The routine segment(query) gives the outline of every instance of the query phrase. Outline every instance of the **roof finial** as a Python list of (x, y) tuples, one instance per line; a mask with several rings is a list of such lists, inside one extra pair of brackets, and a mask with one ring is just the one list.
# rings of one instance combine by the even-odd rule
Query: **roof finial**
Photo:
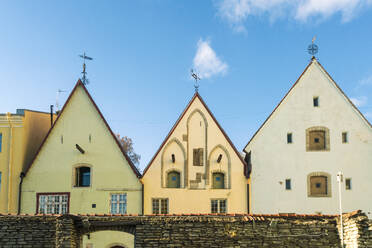
[(85, 86), (86, 85), (90, 82), (89, 81), (86, 76), (87, 72), (86, 71), (86, 66), (85, 62), (86, 58), (88, 60), (93, 60), (93, 58), (86, 56), (85, 51), (83, 55), (79, 55), (82, 59), (83, 57), (83, 71), (81, 73), (83, 74), (82, 78), (82, 82)]
[(195, 87), (195, 92), (199, 92), (198, 91), (199, 86), (198, 81), (202, 80), (201, 79), (193, 69), (191, 69), (191, 75), (195, 80), (194, 89)]
[(314, 43), (316, 39), (316, 37), (315, 35), (312, 39), (312, 44), (308, 46), (308, 53), (311, 54), (313, 59), (315, 58), (315, 54), (319, 53), (318, 52), (318, 46)]

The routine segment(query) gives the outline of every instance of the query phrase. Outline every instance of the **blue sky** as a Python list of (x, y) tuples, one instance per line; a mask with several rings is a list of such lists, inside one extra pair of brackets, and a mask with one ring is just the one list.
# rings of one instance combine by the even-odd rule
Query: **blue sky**
[(251, 0), (181, 1), (162, 0), (144, 1), (1, 1), (0, 6), (0, 83), (3, 89), (0, 112), (15, 112), (16, 107), (47, 111), (50, 104), (55, 104), (58, 89), (67, 90), (59, 96), (62, 105), (80, 76), (82, 62), (77, 55), (85, 51), (95, 60), (88, 62), (89, 90), (114, 132), (133, 138), (135, 151), (141, 155), (141, 168), (145, 167), (194, 93), (193, 82), (190, 77), (190, 68), (196, 68), (202, 78), (200, 85), (200, 93), (237, 148), (241, 150), (309, 63), (310, 55), (305, 51), (315, 34), (319, 51), (317, 56), (324, 67), (371, 122), (372, 118), (372, 0), (269, 0), (255, 1)]

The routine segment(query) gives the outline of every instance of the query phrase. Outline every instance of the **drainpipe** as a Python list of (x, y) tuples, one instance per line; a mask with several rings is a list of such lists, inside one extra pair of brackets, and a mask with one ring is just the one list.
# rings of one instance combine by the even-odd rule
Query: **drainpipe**
[(9, 135), (9, 143), (8, 147), (9, 151), (8, 168), (8, 181), (7, 179), (8, 185), (8, 191), (7, 212), (10, 213), (11, 205), (11, 198), (12, 184), (11, 180), (12, 174), (12, 159), (13, 155), (12, 148), (13, 138), (12, 140), (13, 133), (13, 129), (12, 124), (10, 118), (11, 118), (11, 114), (9, 112), (6, 114), (9, 125), (10, 132)]
[(25, 173), (23, 172), (21, 172), (20, 175), (19, 191), (18, 194), (18, 209), (17, 214), (19, 215), (21, 212), (21, 198), (22, 188), (23, 178), (25, 177)]
[(142, 215), (144, 215), (144, 185), (142, 182)]
[(51, 128), (53, 125), (53, 109), (54, 105), (50, 105), (50, 116)]

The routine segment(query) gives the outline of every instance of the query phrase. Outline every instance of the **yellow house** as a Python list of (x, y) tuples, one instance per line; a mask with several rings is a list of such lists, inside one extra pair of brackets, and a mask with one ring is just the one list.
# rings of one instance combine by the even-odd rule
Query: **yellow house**
[(47, 113), (24, 109), (17, 109), (15, 114), (8, 113), (4, 114), (0, 114), (0, 213), (18, 213), (18, 205), (19, 185), (21, 181), (21, 173), (31, 161), (41, 143), (51, 126), (52, 116), (48, 113)]
[[(79, 80), (65, 104), (62, 110), (35, 157), (31, 165), (26, 172), (22, 188), (22, 197), (21, 212), (27, 214), (62, 214), (66, 213), (79, 214), (142, 214), (142, 185), (139, 179), (141, 175), (127, 156), (82, 82)], [(112, 242), (123, 247), (133, 247), (133, 236), (129, 234), (113, 232), (96, 232), (84, 237), (84, 247), (109, 247)]]
[(197, 91), (148, 165), (145, 170), (142, 179), (144, 186), (144, 214), (151, 214), (210, 213), (247, 213), (249, 209), (247, 186), (247, 180), (244, 175), (245, 162), (202, 99)]

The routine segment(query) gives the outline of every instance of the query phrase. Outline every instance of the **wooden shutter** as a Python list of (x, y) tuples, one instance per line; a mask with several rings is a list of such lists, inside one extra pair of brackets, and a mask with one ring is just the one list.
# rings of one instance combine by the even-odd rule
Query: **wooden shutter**
[(327, 195), (327, 177), (325, 176), (312, 176), (310, 179), (310, 183), (311, 195), (317, 196), (322, 195)]
[(309, 136), (309, 146), (310, 150), (325, 150), (326, 148), (325, 131), (321, 131), (316, 130), (318, 131), (310, 131)]

